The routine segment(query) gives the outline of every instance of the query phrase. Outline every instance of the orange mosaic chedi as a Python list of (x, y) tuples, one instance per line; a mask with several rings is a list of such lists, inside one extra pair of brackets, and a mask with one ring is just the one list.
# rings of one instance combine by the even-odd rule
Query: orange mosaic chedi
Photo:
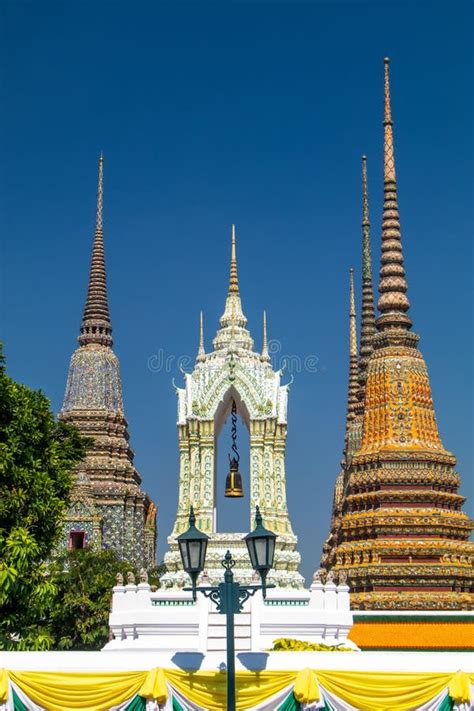
[[(456, 610), (472, 608), (474, 587), (474, 545), (468, 541), (473, 524), (461, 508), (465, 499), (458, 494), (459, 476), (454, 470), (456, 459), (442, 444), (436, 421), (427, 369), (422, 354), (417, 350), (418, 336), (412, 333), (401, 239), (395, 167), (389, 79), (389, 60), (385, 59), (384, 112), (384, 198), (378, 308), (380, 313), (372, 340), (373, 350), (368, 361), (362, 364), (366, 371), (359, 394), (361, 430), (346, 434), (346, 456), (343, 465), (343, 477), (339, 476), (331, 533), (325, 545), (322, 561), (323, 567), (348, 574), (351, 588), (351, 606), (356, 609), (381, 609)], [(355, 415), (352, 426), (357, 428), (359, 419)]]

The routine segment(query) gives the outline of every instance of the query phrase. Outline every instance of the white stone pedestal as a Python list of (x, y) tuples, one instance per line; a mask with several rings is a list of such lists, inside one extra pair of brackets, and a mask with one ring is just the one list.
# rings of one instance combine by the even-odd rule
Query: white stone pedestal
[[(193, 602), (191, 593), (182, 590), (164, 589), (152, 592), (147, 582), (136, 585), (116, 586), (113, 590), (112, 610), (110, 616), (110, 627), (112, 638), (104, 649), (109, 650), (162, 650), (191, 651), (203, 653), (225, 651), (226, 639), (225, 616), (217, 612), (214, 604), (200, 592), (197, 597), (197, 602)], [(237, 652), (259, 652), (271, 649), (275, 640), (283, 637), (333, 645), (342, 644), (356, 649), (355, 645), (346, 639), (353, 622), (352, 613), (349, 608), (348, 586), (317, 582), (309, 589), (275, 588), (268, 590), (264, 601), (260, 590), (245, 603), (243, 612), (235, 616), (235, 644)]]

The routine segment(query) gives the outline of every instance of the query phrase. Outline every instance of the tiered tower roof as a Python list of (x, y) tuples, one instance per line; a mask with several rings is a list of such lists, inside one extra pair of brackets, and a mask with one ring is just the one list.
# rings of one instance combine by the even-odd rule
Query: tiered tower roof
[[(153, 564), (155, 552), (155, 523), (150, 521), (150, 511), (156, 511), (150, 499), (140, 488), (141, 479), (133, 463), (133, 452), (129, 444), (128, 426), (124, 414), (119, 361), (112, 349), (112, 329), (108, 301), (103, 232), (103, 192), (104, 160), (102, 153), (99, 159), (96, 219), (87, 294), (80, 330), (79, 345), (71, 358), (65, 395), (60, 418), (75, 425), (84, 436), (91, 437), (93, 442), (78, 470), (77, 487), (72, 499), (83, 499), (83, 482), (87, 481), (94, 498), (96, 509), (102, 512), (102, 526), (94, 535), (101, 540), (87, 541), (97, 547), (105, 546), (114, 548), (122, 558), (142, 564)], [(75, 525), (78, 520), (76, 510)]]
[[(352, 606), (361, 609), (468, 609), (472, 604), (474, 547), (468, 540), (473, 523), (461, 509), (464, 498), (458, 494), (459, 476), (454, 470), (455, 458), (442, 444), (436, 421), (428, 374), (423, 357), (417, 348), (418, 336), (412, 332), (399, 217), (390, 97), (389, 60), (384, 61), (384, 198), (381, 265), (380, 270), (377, 331), (371, 340), (372, 318), (370, 272), (366, 258), (363, 270), (365, 281), (362, 334), (365, 349), (360, 362), (362, 375), (359, 379), (361, 399), (351, 427), (356, 429), (359, 416), (362, 428), (359, 444), (348, 462), (341, 506), (342, 511), (334, 535), (336, 540), (323, 558), (325, 565), (350, 576)], [(363, 219), (364, 251), (368, 232), (368, 209)]]

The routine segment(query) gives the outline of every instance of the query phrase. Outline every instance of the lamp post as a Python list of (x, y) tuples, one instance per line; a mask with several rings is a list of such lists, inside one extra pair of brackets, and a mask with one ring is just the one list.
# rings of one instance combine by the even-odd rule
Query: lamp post
[(227, 667), (227, 711), (236, 711), (235, 686), (235, 656), (234, 615), (242, 612), (243, 606), (247, 599), (255, 594), (256, 590), (262, 590), (263, 597), (266, 598), (266, 590), (275, 586), (266, 584), (266, 577), (273, 564), (276, 538), (276, 534), (264, 528), (261, 514), (257, 505), (255, 518), (256, 528), (244, 538), (253, 568), (260, 574), (262, 585), (243, 586), (234, 581), (232, 568), (236, 565), (229, 550), (221, 563), (225, 569), (224, 581), (217, 586), (196, 587), (197, 576), (203, 571), (209, 537), (196, 528), (193, 507), (190, 508), (189, 529), (177, 538), (184, 569), (191, 577), (192, 587), (184, 589), (192, 591), (195, 601), (197, 591), (201, 592), (215, 604), (219, 613), (226, 615)]

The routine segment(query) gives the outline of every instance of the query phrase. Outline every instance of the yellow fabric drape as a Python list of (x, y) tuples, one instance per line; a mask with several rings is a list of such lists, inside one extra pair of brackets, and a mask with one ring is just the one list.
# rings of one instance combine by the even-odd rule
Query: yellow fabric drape
[[(186, 698), (209, 711), (226, 711), (226, 673), (210, 671), (186, 672), (181, 670), (156, 668), (149, 671), (108, 673), (42, 672), (0, 671), (0, 701), (5, 703), (8, 692), (8, 677), (32, 700), (50, 711), (105, 711), (130, 699), (138, 693), (147, 698), (154, 698), (161, 704), (167, 699), (166, 680)], [(319, 699), (318, 682), (337, 697), (357, 708), (367, 711), (379, 711), (383, 709), (402, 711), (419, 707), (448, 687), (450, 696), (458, 703), (468, 703), (470, 694), (469, 682), (474, 683), (474, 676), (463, 672), (449, 673), (346, 672), (307, 669), (300, 671), (236, 672), (237, 709), (243, 711), (261, 703), (293, 683), (299, 701), (308, 703)]]
[(155, 700), (159, 704), (163, 704), (167, 701), (168, 693), (165, 674), (162, 668), (154, 668), (147, 673), (145, 681), (141, 688), (138, 691), (139, 695), (147, 699)]
[(8, 673), (12, 681), (17, 684), (24, 693), (35, 702), (51, 711), (69, 711), (73, 709), (80, 709), (84, 711), (107, 711), (113, 706), (123, 702), (137, 694), (147, 676), (147, 672), (87, 673), (66, 673), (9, 671)]
[[(166, 679), (186, 698), (210, 711), (226, 711), (226, 673), (207, 671), (192, 673), (180, 671), (166, 670)], [(296, 677), (296, 672), (236, 672), (236, 682), (237, 710), (243, 711), (264, 701), (293, 683)]]
[(322, 671), (316, 670), (318, 680), (327, 690), (353, 706), (369, 711), (380, 711), (380, 709), (395, 709), (399, 711), (415, 708), (424, 704), (441, 692), (449, 683), (453, 673), (429, 673), (409, 672), (405, 673), (377, 672), (350, 672)]
[(301, 703), (311, 703), (320, 700), (320, 694), (316, 676), (314, 672), (311, 669), (307, 668), (298, 672), (295, 682), (294, 691), (294, 695), (297, 701)]
[(450, 681), (448, 688), (448, 694), (453, 700), (455, 704), (469, 703), (471, 700), (471, 682), (469, 676), (464, 672), (458, 671)]
[(8, 696), (8, 674), (6, 670), (2, 668), (0, 671), (0, 703), (3, 704), (7, 702)]

